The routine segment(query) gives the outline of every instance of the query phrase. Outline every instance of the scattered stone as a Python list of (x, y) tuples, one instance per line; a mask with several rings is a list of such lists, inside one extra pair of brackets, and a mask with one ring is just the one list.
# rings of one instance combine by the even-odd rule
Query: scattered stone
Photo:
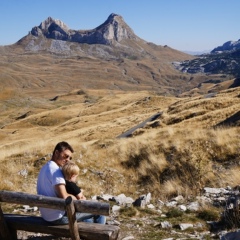
[(151, 193), (148, 193), (145, 198), (146, 204), (149, 204), (151, 200)]
[(130, 207), (134, 201), (131, 197), (127, 197), (123, 194), (121, 194), (115, 197), (114, 198), (117, 204), (124, 206)]
[(132, 236), (129, 236), (122, 239), (123, 240), (127, 240), (136, 239)]
[(199, 202), (191, 202), (187, 207), (188, 210), (193, 211), (198, 211), (200, 207)]
[(179, 226), (181, 230), (185, 230), (189, 228), (193, 228), (193, 224), (184, 223), (180, 223), (182, 224), (179, 224)]
[(118, 215), (121, 208), (120, 206), (114, 205), (112, 208), (112, 212), (113, 214)]
[(172, 202), (167, 202), (165, 205), (168, 207), (175, 207), (177, 205), (177, 201), (170, 201)]
[(204, 189), (205, 193), (210, 194), (218, 194), (223, 193), (227, 193), (230, 191), (225, 190), (227, 189), (221, 188), (215, 188), (205, 187)]
[(171, 200), (171, 201), (175, 201), (179, 203), (184, 201), (184, 197), (181, 195), (180, 195), (172, 199)]
[(167, 221), (163, 221), (165, 222), (161, 222), (161, 227), (165, 229), (168, 228), (172, 228), (172, 224)]
[(155, 211), (161, 215), (162, 213), (163, 212), (159, 209), (158, 209)]
[(120, 222), (116, 220), (110, 220), (105, 223), (109, 225), (114, 225), (119, 226), (120, 224)]
[(19, 171), (18, 174), (19, 175), (20, 175), (26, 178), (28, 174), (28, 170), (27, 169), (23, 169)]
[(155, 209), (155, 206), (152, 204), (150, 204), (146, 206), (150, 209)]
[(180, 210), (185, 212), (187, 209), (188, 208), (184, 205), (180, 205), (178, 206)]

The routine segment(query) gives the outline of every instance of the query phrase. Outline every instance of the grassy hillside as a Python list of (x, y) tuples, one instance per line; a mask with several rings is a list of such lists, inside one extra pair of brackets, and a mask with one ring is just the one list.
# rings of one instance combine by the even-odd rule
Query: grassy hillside
[[(9, 189), (35, 193), (36, 179), (40, 167), (51, 157), (51, 153), (56, 143), (63, 140), (67, 141), (75, 148), (74, 159), (81, 168), (79, 182), (88, 197), (100, 193), (118, 194), (122, 193), (135, 197), (142, 193), (151, 192), (154, 198), (160, 197), (165, 198), (179, 194), (188, 195), (195, 195), (200, 193), (203, 186), (234, 186), (240, 183), (239, 166), (240, 87), (224, 90), (213, 96), (201, 96), (180, 98), (172, 97), (164, 97), (148, 91), (138, 91), (126, 92), (110, 90), (87, 90), (79, 89), (59, 95), (54, 100), (39, 94), (31, 96), (18, 90), (10, 88), (1, 88), (0, 99), (1, 114), (0, 119), (0, 160), (2, 166), (0, 172), (1, 180), (0, 189)], [(159, 118), (134, 132), (132, 138), (117, 138), (117, 136), (147, 119), (158, 112), (164, 112)], [(29, 173), (25, 177), (23, 169)]]
[[(194, 57), (170, 48), (166, 46), (159, 46), (141, 41), (129, 41), (123, 42), (118, 46), (92, 45), (63, 42), (69, 45), (72, 51), (56, 53), (50, 51), (51, 40), (47, 39), (43, 39), (38, 44), (43, 47), (43, 50), (35, 51), (30, 51), (27, 46), (31, 43), (32, 39), (27, 36), (14, 45), (5, 46), (0, 47), (0, 81), (2, 87), (14, 87), (30, 95), (37, 94), (41, 96), (50, 97), (54, 94), (58, 95), (72, 91), (75, 89), (105, 89), (117, 91), (152, 91), (165, 96), (174, 96), (182, 94), (196, 87), (201, 83), (208, 80), (223, 81), (230, 79), (224, 75), (217, 75), (191, 74), (183, 73), (175, 69), (173, 62), (193, 59)], [(202, 88), (200, 92), (204, 92)]]

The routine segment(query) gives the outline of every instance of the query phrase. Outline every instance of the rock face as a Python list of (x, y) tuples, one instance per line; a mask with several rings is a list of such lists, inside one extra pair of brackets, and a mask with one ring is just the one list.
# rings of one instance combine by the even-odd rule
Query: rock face
[(172, 64), (179, 70), (183, 72), (185, 72), (193, 74), (197, 73), (218, 74), (227, 74), (231, 75), (235, 77), (239, 77), (240, 75), (240, 48), (236, 50), (226, 51), (219, 51), (213, 52), (209, 54), (205, 54), (200, 56), (195, 59), (187, 61), (181, 62), (176, 62)]
[(209, 54), (205, 54), (201, 55), (190, 61), (178, 62), (172, 63), (178, 70), (192, 74), (200, 73), (215, 74), (226, 74), (231, 75), (235, 77), (240, 77), (240, 39), (237, 41), (230, 41), (226, 42), (221, 46), (214, 48)]
[(50, 39), (61, 40), (72, 42), (92, 44), (99, 44), (110, 45), (115, 43), (120, 42), (125, 39), (138, 40), (138, 37), (134, 33), (132, 29), (126, 24), (121, 16), (116, 14), (112, 13), (105, 22), (96, 28), (91, 30), (74, 30), (67, 28), (69, 27), (60, 20), (56, 20), (50, 17), (44, 21), (37, 27), (33, 27), (30, 34), (36, 37), (43, 36)]
[(212, 53), (220, 52), (225, 51), (233, 51), (239, 49), (240, 49), (240, 39), (237, 41), (229, 41), (225, 43), (221, 46), (219, 46), (213, 49), (211, 52)]

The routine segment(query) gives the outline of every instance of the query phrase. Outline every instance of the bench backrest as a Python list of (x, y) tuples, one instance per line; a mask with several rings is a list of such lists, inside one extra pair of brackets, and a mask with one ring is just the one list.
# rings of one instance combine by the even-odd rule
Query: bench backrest
[[(20, 192), (15, 192), (11, 191), (1, 190), (0, 193), (0, 202), (12, 203), (19, 204), (34, 206), (54, 209), (65, 210), (66, 205), (64, 199), (52, 197), (48, 197), (40, 195), (37, 195)], [(110, 212), (110, 205), (107, 203), (95, 201), (85, 200), (73, 200), (74, 207), (76, 212), (84, 212), (101, 215), (105, 215), (108, 216)]]

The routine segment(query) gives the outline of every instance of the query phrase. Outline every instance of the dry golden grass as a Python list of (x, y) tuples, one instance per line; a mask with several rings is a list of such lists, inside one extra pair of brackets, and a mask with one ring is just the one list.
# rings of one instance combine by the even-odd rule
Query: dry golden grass
[[(204, 186), (213, 186), (217, 187), (229, 185), (234, 186), (239, 184), (239, 159), (240, 155), (239, 134), (239, 120), (235, 119), (230, 125), (224, 125), (224, 121), (239, 111), (240, 103), (240, 88), (229, 90), (224, 90), (212, 98), (196, 97), (183, 98), (165, 97), (146, 91), (127, 92), (102, 90), (78, 90), (60, 95), (56, 101), (50, 101), (44, 97), (29, 96), (22, 92), (19, 99), (17, 93), (13, 96), (8, 88), (1, 102), (2, 113), (0, 119), (0, 155), (1, 167), (0, 172), (1, 180), (0, 189), (19, 190), (29, 192), (35, 192), (37, 174), (41, 166), (48, 160), (55, 145), (59, 141), (67, 141), (75, 148), (74, 159), (79, 165), (81, 169), (79, 182), (88, 197), (103, 193), (118, 194), (122, 193), (135, 197), (148, 191), (152, 193), (154, 197), (162, 199), (180, 194), (187, 196), (199, 194)], [(155, 124), (147, 124), (145, 128), (137, 130), (132, 138), (126, 138), (118, 139), (117, 136), (140, 123), (161, 110), (163, 114), (155, 120)], [(26, 177), (19, 174), (22, 169), (27, 169), (28, 173)]]

